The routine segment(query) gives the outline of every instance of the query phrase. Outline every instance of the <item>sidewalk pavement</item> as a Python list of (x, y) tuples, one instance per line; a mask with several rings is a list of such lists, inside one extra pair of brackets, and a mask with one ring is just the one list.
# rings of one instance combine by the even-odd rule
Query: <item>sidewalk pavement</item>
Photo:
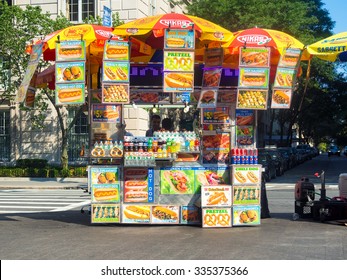
[(41, 178), (19, 177), (14, 178), (10, 177), (0, 177), (0, 189), (24, 189), (22, 188), (31, 189), (77, 189), (81, 188), (86, 189), (87, 187), (87, 178)]

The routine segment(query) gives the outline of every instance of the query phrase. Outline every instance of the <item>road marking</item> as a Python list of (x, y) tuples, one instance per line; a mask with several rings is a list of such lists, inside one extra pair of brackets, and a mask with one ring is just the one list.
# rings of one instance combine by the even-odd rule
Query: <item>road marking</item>
[(81, 207), (87, 205), (91, 203), (91, 200), (87, 201), (85, 201), (78, 203), (69, 205), (65, 207), (56, 208), (56, 209), (49, 211), (52, 212), (65, 211), (73, 209), (77, 207)]

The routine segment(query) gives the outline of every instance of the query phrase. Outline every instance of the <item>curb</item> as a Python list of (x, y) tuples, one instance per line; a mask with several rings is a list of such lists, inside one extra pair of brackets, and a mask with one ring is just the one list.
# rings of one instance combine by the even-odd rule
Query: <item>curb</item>
[(67, 183), (87, 183), (87, 178), (47, 178), (29, 177), (0, 177), (0, 182), (2, 181), (6, 181), (6, 182), (10, 181), (17, 182), (48, 182)]

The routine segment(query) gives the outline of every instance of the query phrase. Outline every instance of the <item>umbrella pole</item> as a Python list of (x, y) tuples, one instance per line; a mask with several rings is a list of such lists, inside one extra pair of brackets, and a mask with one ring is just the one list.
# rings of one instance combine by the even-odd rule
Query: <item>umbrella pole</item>
[(308, 66), (307, 70), (305, 83), (304, 88), (303, 94), (298, 110), (298, 114), (301, 110), (301, 109), (305, 96), (307, 89), (308, 83), (310, 76), (311, 58), (308, 62)]
[(92, 101), (91, 94), (91, 72), (90, 74), (91, 65), (90, 67), (91, 62), (90, 55), (91, 57), (90, 50), (90, 44), (88, 47), (88, 55), (87, 74), (88, 72), (87, 79), (87, 91), (88, 95), (87, 99), (88, 115), (88, 124), (89, 128), (88, 135), (88, 148), (89, 146), (88, 162), (89, 166), (91, 163), (90, 151), (92, 150), (92, 136), (91, 138), (92, 130), (92, 124), (91, 99)]

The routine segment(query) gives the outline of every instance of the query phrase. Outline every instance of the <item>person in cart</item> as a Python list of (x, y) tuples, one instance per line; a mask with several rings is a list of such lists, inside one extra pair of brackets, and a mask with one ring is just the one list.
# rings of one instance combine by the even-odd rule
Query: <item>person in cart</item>
[(126, 128), (126, 124), (123, 120), (123, 123), (118, 123), (116, 124), (117, 130), (111, 137), (113, 141), (122, 141), (124, 140), (124, 136), (133, 136), (133, 134), (127, 131)]
[(151, 118), (150, 127), (151, 127), (150, 129), (146, 131), (146, 137), (153, 137), (153, 135), (155, 131), (159, 131), (161, 129), (160, 125), (161, 121), (161, 117), (158, 115), (153, 115)]

